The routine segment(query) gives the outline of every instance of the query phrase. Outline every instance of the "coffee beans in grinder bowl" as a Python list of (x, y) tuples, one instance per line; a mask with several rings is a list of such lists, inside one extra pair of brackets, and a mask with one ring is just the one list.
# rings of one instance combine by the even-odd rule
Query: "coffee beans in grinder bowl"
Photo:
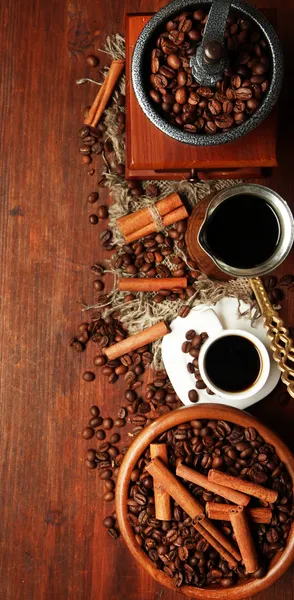
[(122, 463), (116, 487), (116, 512), (121, 533), (130, 551), (147, 572), (161, 584), (180, 591), (191, 598), (226, 599), (229, 587), (232, 600), (242, 600), (267, 588), (285, 572), (294, 557), (293, 498), (294, 457), (282, 441), (254, 417), (240, 410), (222, 405), (206, 404), (176, 410), (160, 418), (141, 432), (131, 446)]
[(133, 55), (132, 68), (132, 80), (135, 93), (141, 107), (149, 119), (161, 130), (175, 139), (192, 145), (213, 145), (225, 143), (241, 136), (257, 126), (269, 113), (277, 100), (283, 79), (283, 56), (279, 40), (272, 26), (262, 14), (251, 6), (240, 1), (231, 2), (187, 2), (176, 0), (163, 8), (151, 18), (139, 36)]

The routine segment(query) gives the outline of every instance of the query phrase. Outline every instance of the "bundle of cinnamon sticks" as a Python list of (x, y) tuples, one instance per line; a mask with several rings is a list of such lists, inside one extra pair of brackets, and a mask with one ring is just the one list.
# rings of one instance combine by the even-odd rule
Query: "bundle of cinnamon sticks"
[(188, 217), (187, 211), (179, 195), (175, 193), (157, 202), (155, 205), (141, 209), (133, 213), (129, 214), (117, 219), (117, 225), (120, 231), (124, 236), (126, 243), (130, 243), (138, 239), (160, 230), (164, 228)]
[[(278, 494), (275, 490), (269, 489), (249, 481), (242, 480), (214, 469), (210, 470), (207, 477), (197, 472), (193, 469), (181, 463), (176, 467), (176, 475), (187, 481), (192, 482), (228, 500), (235, 504), (221, 504), (207, 501), (204, 514), (204, 508), (183, 485), (176, 476), (171, 473), (167, 466), (167, 449), (165, 444), (150, 445), (151, 461), (145, 468), (154, 478), (155, 517), (166, 521), (171, 519), (170, 496), (174, 499), (191, 518), (195, 528), (218, 553), (226, 560), (231, 568), (236, 568), (241, 559), (245, 567), (246, 573), (250, 574), (258, 570), (259, 566), (258, 556), (251, 532), (251, 522), (260, 523), (270, 523), (272, 518), (272, 511), (269, 507), (251, 508), (248, 505), (252, 496), (258, 498), (264, 502), (273, 503), (277, 500)], [(212, 520), (230, 520), (238, 547), (213, 524)]]
[(90, 109), (87, 117), (85, 118), (84, 123), (93, 127), (96, 127), (99, 122), (106, 107), (117, 85), (119, 79), (122, 73), (125, 66), (125, 60), (120, 59), (118, 60), (113, 60), (111, 64), (110, 68), (105, 79), (98, 92)]

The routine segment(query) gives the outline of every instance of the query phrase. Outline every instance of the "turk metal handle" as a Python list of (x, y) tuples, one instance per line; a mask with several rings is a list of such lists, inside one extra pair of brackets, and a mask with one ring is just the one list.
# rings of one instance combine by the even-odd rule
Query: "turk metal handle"
[(231, 4), (231, 0), (213, 0), (211, 6), (204, 32), (202, 42), (198, 48), (195, 56), (191, 56), (190, 63), (193, 76), (198, 83), (205, 85), (212, 85), (221, 79), (226, 65), (226, 54), (224, 44), (224, 37), (227, 19)]
[(273, 352), (273, 358), (276, 362), (282, 374), (281, 378), (283, 382), (287, 387), (287, 392), (294, 398), (294, 345), (288, 331), (278, 313), (273, 307), (266, 292), (262, 281), (258, 276), (249, 280), (259, 305), (268, 337), (271, 340), (270, 347)]

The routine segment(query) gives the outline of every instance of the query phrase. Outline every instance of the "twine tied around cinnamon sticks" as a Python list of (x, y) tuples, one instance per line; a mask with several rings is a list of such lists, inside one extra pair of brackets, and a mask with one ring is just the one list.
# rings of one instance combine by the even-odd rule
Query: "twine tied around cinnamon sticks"
[(117, 225), (119, 230), (125, 239), (126, 243), (130, 243), (155, 232), (159, 232), (166, 227), (184, 219), (188, 218), (188, 213), (178, 193), (174, 193), (162, 199), (155, 204), (126, 215), (117, 219)]

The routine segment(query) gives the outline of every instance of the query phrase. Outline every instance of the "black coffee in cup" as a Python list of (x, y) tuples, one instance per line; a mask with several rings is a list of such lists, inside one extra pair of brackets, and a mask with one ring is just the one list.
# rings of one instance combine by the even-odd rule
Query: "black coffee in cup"
[(236, 393), (246, 391), (255, 383), (259, 376), (261, 368), (261, 360), (259, 352), (255, 345), (248, 338), (238, 335), (233, 334), (218, 338), (209, 347), (206, 351), (204, 365), (207, 376), (216, 387), (225, 392)]
[(274, 253), (280, 238), (280, 225), (278, 217), (270, 204), (261, 197), (248, 194), (243, 194), (226, 199), (216, 207), (209, 218), (207, 224), (205, 236), (206, 245), (214, 256), (232, 267), (243, 269), (255, 268), (269, 259)]

